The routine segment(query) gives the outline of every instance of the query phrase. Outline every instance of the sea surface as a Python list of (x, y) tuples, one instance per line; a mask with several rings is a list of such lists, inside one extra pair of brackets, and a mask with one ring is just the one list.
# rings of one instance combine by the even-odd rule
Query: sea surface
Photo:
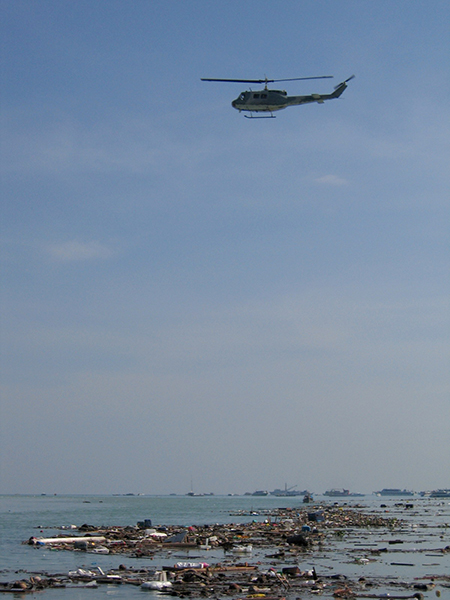
[[(219, 523), (242, 523), (266, 520), (266, 510), (287, 507), (303, 509), (302, 497), (204, 496), (73, 496), (15, 495), (0, 497), (0, 581), (6, 581), (27, 578), (33, 573), (66, 574), (71, 570), (100, 566), (103, 570), (116, 569), (122, 562), (128, 567), (150, 567), (157, 568), (183, 560), (198, 560), (214, 563), (224, 559), (223, 550), (167, 551), (156, 558), (133, 558), (123, 555), (103, 555), (53, 550), (47, 547), (34, 547), (21, 543), (33, 536), (49, 537), (63, 533), (62, 527), (86, 524), (97, 526), (132, 525), (149, 518), (153, 526), (176, 525), (186, 526)], [(323, 550), (305, 553), (298, 565), (303, 570), (314, 568), (319, 575), (343, 574), (355, 581), (361, 577), (377, 579), (393, 583), (405, 581), (410, 582), (429, 576), (450, 576), (450, 552), (442, 553), (440, 549), (450, 546), (450, 503), (448, 499), (380, 497), (373, 495), (340, 499), (314, 495), (314, 508), (337, 503), (342, 506), (355, 507), (367, 513), (377, 513), (385, 517), (395, 517), (402, 520), (402, 525), (394, 531), (353, 528), (341, 539), (328, 540)], [(25, 598), (99, 600), (103, 598), (136, 598), (155, 597), (159, 593), (142, 590), (132, 585), (102, 585), (95, 589), (53, 589), (27, 594)], [(450, 588), (443, 585), (434, 591), (424, 592), (425, 598), (434, 598), (439, 595), (444, 600), (450, 600)], [(267, 549), (255, 551), (247, 560), (252, 563), (267, 563)], [(388, 551), (373, 558), (367, 551), (371, 548), (387, 547)], [(392, 589), (387, 585), (376, 590), (392, 595)], [(324, 592), (322, 597), (332, 597), (331, 592)], [(369, 562), (359, 560), (369, 558)]]

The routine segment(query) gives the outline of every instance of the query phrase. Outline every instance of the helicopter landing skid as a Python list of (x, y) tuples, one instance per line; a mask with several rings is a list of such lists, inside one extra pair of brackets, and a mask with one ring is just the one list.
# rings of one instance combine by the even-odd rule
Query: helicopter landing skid
[(276, 116), (271, 113), (270, 115), (264, 116), (253, 116), (252, 114), (248, 115), (244, 115), (245, 118), (250, 119), (261, 119), (276, 118)]

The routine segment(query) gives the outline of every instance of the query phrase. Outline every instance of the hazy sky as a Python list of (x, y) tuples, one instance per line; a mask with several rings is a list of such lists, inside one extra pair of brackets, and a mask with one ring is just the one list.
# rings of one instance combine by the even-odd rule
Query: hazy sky
[[(384, 487), (423, 489), (450, 487), (449, 225), (450, 175), (450, 5), (447, 0), (289, 0), (285, 1), (135, 0), (1, 0), (1, 314), (1, 491), (7, 493), (186, 493), (192, 484), (196, 492), (237, 493), (293, 485), (319, 492), (333, 486), (368, 492)], [(247, 120), (229, 104), (247, 85), (201, 82), (200, 77), (275, 78), (334, 75), (334, 80), (281, 83), (292, 94), (327, 93), (354, 72), (356, 77), (339, 100), (288, 109), (267, 120)]]

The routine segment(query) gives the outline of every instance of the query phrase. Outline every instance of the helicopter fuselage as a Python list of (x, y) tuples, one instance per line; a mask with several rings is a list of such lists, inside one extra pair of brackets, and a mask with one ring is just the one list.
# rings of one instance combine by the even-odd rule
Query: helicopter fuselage
[(243, 92), (231, 103), (234, 108), (240, 111), (271, 112), (285, 108), (289, 105), (289, 101), (296, 97), (288, 97), (285, 90), (261, 90), (259, 91), (247, 91)]

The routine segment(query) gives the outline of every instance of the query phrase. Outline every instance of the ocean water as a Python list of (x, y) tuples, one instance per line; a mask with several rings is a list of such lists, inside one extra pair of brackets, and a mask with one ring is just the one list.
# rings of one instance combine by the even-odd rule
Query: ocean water
[[(0, 496), (0, 581), (9, 581), (28, 577), (33, 573), (64, 574), (71, 570), (99, 566), (105, 571), (118, 567), (121, 563), (134, 568), (148, 567), (157, 568), (183, 560), (200, 560), (212, 563), (224, 560), (223, 549), (179, 551), (168, 550), (154, 558), (132, 558), (125, 555), (101, 555), (53, 550), (47, 547), (37, 548), (21, 543), (33, 536), (52, 536), (61, 533), (61, 526), (89, 524), (94, 525), (133, 525), (145, 519), (151, 519), (153, 526), (170, 525), (201, 525), (217, 523), (240, 523), (267, 519), (264, 510), (287, 507), (303, 509), (302, 497), (205, 496), (199, 497), (177, 496), (18, 496)], [(450, 576), (450, 552), (442, 554), (441, 549), (450, 546), (450, 500), (424, 498), (384, 498), (369, 496), (345, 499), (335, 499), (315, 496), (314, 506), (334, 504), (334, 499), (341, 506), (360, 506), (364, 512), (402, 519), (402, 525), (393, 531), (383, 529), (355, 528), (348, 530), (344, 537), (328, 536), (324, 549), (305, 553), (297, 564), (303, 570), (314, 568), (319, 575), (343, 574), (355, 581), (361, 577), (378, 580), (377, 593), (394, 594), (396, 582), (411, 582), (427, 576)], [(144, 598), (143, 594), (159, 595), (130, 585), (102, 585), (95, 589), (51, 589), (26, 595), (27, 598), (57, 598), (98, 600), (102, 598)], [(271, 566), (266, 549), (254, 550), (253, 555), (244, 559), (252, 563), (261, 562), (261, 569)], [(435, 597), (435, 591), (439, 590), (440, 598), (450, 600), (450, 588), (444, 585), (431, 592), (425, 592), (425, 597)], [(384, 547), (389, 551), (373, 557), (367, 550)], [(251, 516), (235, 516), (240, 511), (252, 512)], [(291, 562), (272, 564), (277, 567), (292, 566)], [(324, 592), (322, 596), (331, 597), (331, 592)], [(403, 590), (396, 594), (405, 595)], [(391, 544), (400, 540), (401, 544)]]

